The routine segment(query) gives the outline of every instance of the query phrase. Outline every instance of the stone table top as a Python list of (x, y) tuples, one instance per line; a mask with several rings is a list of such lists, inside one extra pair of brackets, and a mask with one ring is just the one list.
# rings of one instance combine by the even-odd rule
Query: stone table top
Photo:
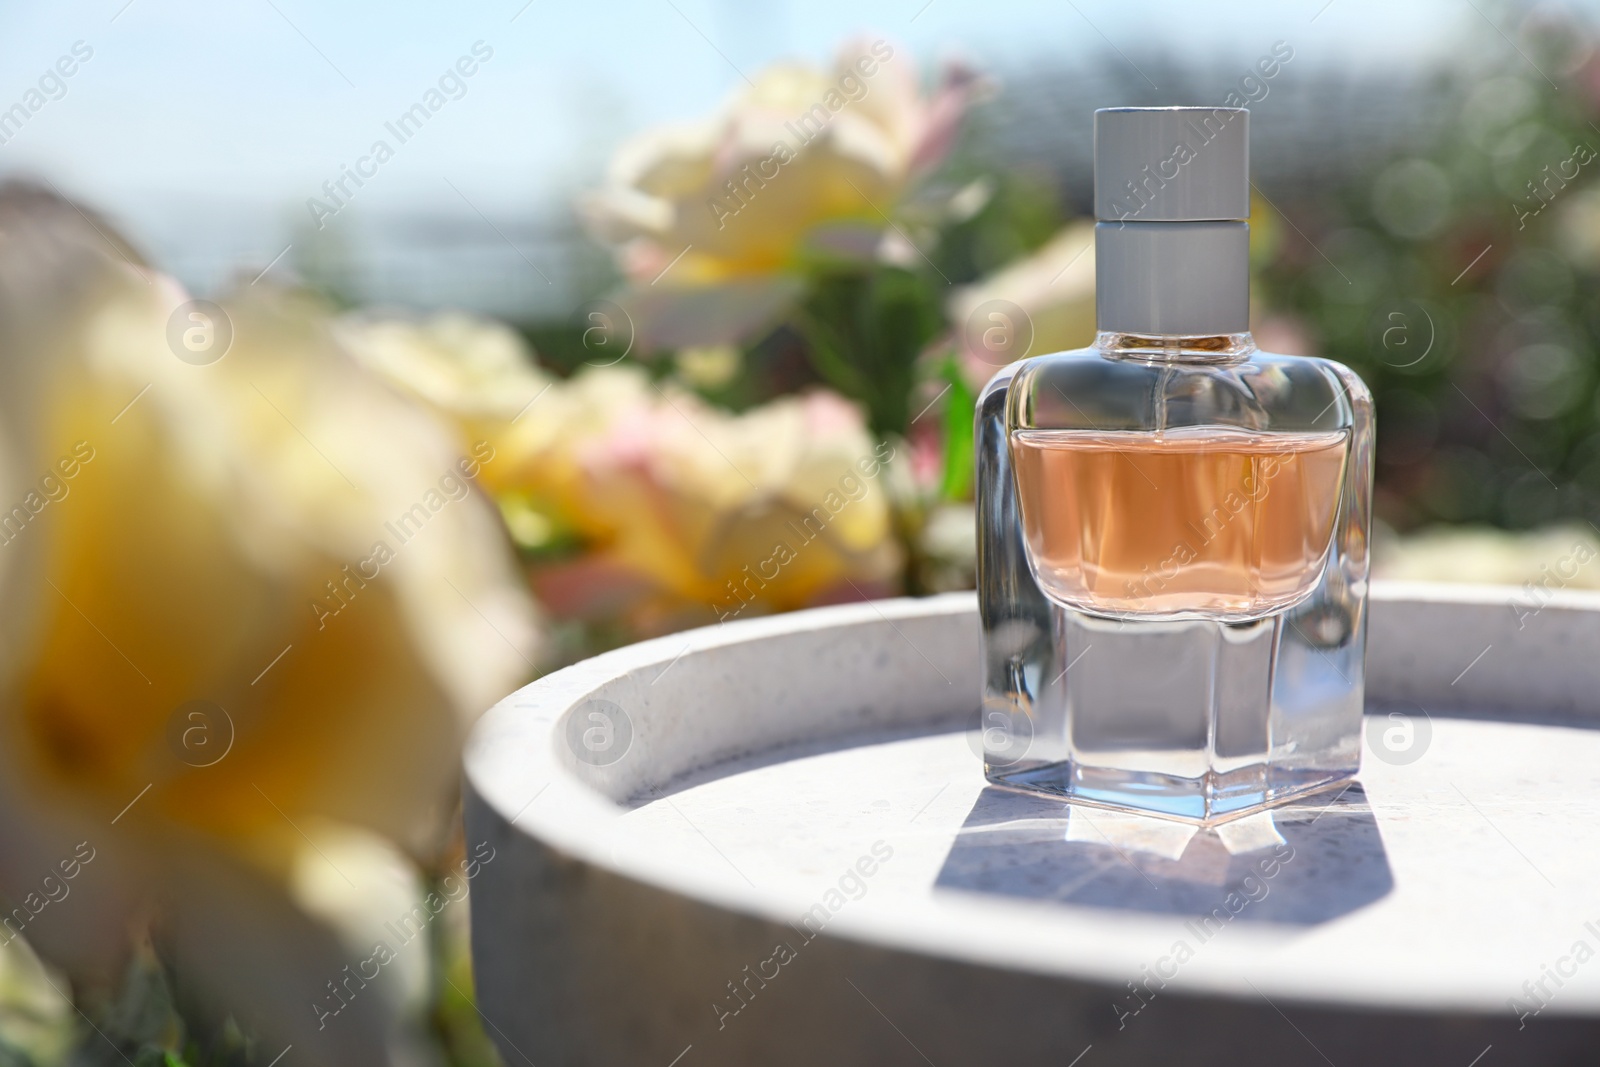
[[(1211, 830), (1064, 804), (987, 786), (971, 731), (979, 691), (975, 603), (969, 595), (857, 605), (746, 622), (632, 646), (549, 676), (508, 699), (482, 722), (467, 755), (469, 833), (493, 841), (506, 860), (485, 866), (472, 890), (475, 949), (485, 1012), (554, 1062), (581, 1062), (597, 1046), (631, 1057), (697, 1044), (715, 1061), (804, 1062), (816, 1021), (781, 1015), (751, 993), (806, 959), (810, 978), (782, 979), (791, 1003), (830, 1002), (833, 971), (873, 1007), (848, 1048), (870, 1051), (885, 1020), (947, 1050), (960, 1047), (959, 1010), (930, 1012), (927, 996), (897, 999), (897, 983), (926, 984), (971, 1002), (1005, 988), (979, 1049), (1073, 1053), (1087, 1042), (1107, 1053), (1135, 1021), (1226, 1002), (1245, 1014), (1227, 1025), (1185, 1015), (1181, 1043), (1200, 1062), (1226, 1062), (1231, 1030), (1291, 1026), (1283, 1038), (1328, 1054), (1400, 1025), (1481, 1048), (1490, 1041), (1559, 1044), (1600, 1014), (1600, 861), (1589, 821), (1600, 796), (1600, 595), (1559, 593), (1535, 615), (1515, 609), (1513, 589), (1379, 586), (1370, 609), (1368, 745), (1357, 784)], [(1057, 1006), (1048, 1039), (1024, 1037), (1030, 1012)], [(612, 747), (598, 755), (582, 742), (585, 724), (599, 724)], [(869, 990), (853, 978), (885, 967), (896, 980)], [(871, 1054), (889, 1063), (908, 1050), (894, 1042)], [(1166, 1025), (1140, 1023), (1152, 1043)]]

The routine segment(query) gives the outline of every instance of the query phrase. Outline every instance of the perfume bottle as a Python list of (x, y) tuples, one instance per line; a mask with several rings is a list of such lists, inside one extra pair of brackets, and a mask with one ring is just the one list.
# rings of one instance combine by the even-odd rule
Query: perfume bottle
[(1353, 371), (1330, 361), (1265, 353), (1255, 347), (1248, 327), (1248, 110), (1227, 108), (1118, 108), (1095, 114), (1097, 337), (1090, 348), (1028, 358), (1001, 369), (983, 391), (976, 416), (978, 577), (985, 673), (981, 728), (987, 778), (995, 785), (1210, 825), (1349, 780), (1359, 767), (1374, 423), (1370, 394)]

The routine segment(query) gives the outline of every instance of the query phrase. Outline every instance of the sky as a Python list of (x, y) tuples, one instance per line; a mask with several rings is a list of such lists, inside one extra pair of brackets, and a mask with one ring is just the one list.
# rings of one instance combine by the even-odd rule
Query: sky
[(957, 55), (998, 74), (1037, 63), (1201, 52), (1248, 61), (1281, 38), (1296, 47), (1296, 63), (1388, 68), (1425, 64), (1446, 55), (1466, 25), (1505, 13), (1485, 0), (1248, 0), (1223, 4), (1145, 0), (618, 0), (456, 0), (446, 3), (327, 0), (81, 0), (31, 4), (10, 0), (0, 6), (0, 112), (21, 101), (62, 58), (91, 49), (64, 86), (0, 146), (0, 175), (34, 174), (102, 209), (133, 234), (175, 255), (210, 248), (211, 254), (265, 264), (310, 212), (306, 203), (385, 135), (385, 128), (459, 62), (476, 69), (453, 98), (325, 225), (347, 229), (353, 241), (387, 212), (496, 217), (550, 215), (597, 178), (618, 139), (654, 123), (697, 118), (716, 108), (749, 72), (781, 57), (826, 61), (843, 38), (860, 31), (887, 37), (926, 64)]

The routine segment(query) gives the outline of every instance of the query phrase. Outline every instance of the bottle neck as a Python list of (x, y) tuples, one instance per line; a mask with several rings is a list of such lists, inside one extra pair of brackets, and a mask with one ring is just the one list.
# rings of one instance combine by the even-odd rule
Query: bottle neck
[(1101, 222), (1096, 225), (1096, 300), (1099, 332), (1144, 337), (1224, 337), (1249, 332), (1249, 224), (1242, 221), (1145, 222)]
[(1225, 364), (1243, 361), (1258, 349), (1249, 331), (1230, 334), (1200, 335), (1139, 335), (1101, 330), (1096, 336), (1094, 347), (1106, 357), (1156, 363)]

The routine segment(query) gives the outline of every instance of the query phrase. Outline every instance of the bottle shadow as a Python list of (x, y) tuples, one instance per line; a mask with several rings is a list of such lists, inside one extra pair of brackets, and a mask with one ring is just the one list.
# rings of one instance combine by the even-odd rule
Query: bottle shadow
[(1178, 823), (1073, 806), (1051, 798), (986, 787), (970, 811), (936, 879), (936, 887), (1087, 907), (1198, 917), (1208, 924), (1243, 922), (1308, 926), (1326, 922), (1379, 900), (1393, 889), (1394, 882), (1379, 828), (1359, 783), (1336, 794), (1321, 794), (1216, 828), (1202, 829)]

